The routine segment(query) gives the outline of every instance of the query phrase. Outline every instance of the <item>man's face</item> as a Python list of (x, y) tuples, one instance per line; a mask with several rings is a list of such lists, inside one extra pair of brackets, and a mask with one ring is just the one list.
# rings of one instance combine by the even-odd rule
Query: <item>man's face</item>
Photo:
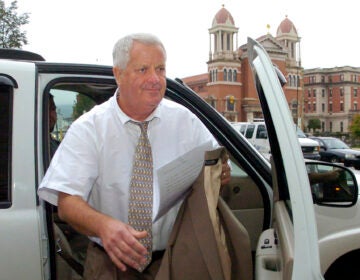
[(130, 58), (126, 68), (122, 70), (116, 67), (114, 69), (114, 75), (120, 90), (120, 96), (118, 100), (118, 103), (122, 110), (130, 117), (140, 121), (143, 120), (153, 112), (164, 96), (166, 87), (166, 82), (165, 55), (164, 51), (160, 45), (147, 45), (135, 41), (130, 52)]

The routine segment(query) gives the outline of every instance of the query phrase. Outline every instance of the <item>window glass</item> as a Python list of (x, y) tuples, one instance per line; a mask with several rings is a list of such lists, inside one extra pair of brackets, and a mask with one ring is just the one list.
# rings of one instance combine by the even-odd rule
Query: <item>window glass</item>
[(7, 208), (11, 206), (11, 177), (8, 175), (11, 174), (10, 166), (11, 168), (11, 149), (12, 141), (11, 137), (12, 117), (12, 87), (8, 86), (0, 86), (0, 147), (0, 208)]
[(254, 132), (255, 126), (256, 125), (248, 125), (245, 136), (247, 138), (252, 138)]
[(259, 125), (258, 124), (258, 128), (256, 134), (256, 138), (263, 138), (261, 139), (267, 138), (267, 131), (265, 125), (261, 125), (263, 124)]
[(247, 125), (241, 125), (240, 128), (240, 133), (244, 135), (245, 134), (246, 126)]
[[(80, 85), (74, 85), (74, 90), (66, 90), (58, 89), (54, 88), (50, 90), (50, 94), (54, 97), (54, 101), (56, 108), (57, 120), (54, 129), (50, 132), (52, 137), (60, 141), (62, 140), (71, 124), (79, 117), (93, 108), (97, 103), (97, 99), (85, 93), (77, 91)], [(107, 98), (111, 96), (115, 91), (110, 94), (110, 91)], [(99, 95), (101, 94), (99, 91)]]

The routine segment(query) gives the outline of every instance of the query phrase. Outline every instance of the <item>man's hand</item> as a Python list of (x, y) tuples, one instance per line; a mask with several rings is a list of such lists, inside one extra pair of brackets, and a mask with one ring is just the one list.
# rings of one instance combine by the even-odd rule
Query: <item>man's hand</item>
[(58, 202), (58, 213), (60, 218), (68, 223), (79, 232), (85, 235), (99, 237), (102, 241), (104, 248), (113, 262), (120, 270), (125, 271), (127, 265), (136, 269), (142, 264), (146, 263), (146, 258), (144, 257), (147, 252), (146, 248), (138, 241), (147, 236), (147, 231), (137, 231), (130, 226), (120, 221), (99, 212), (93, 208), (79, 196), (66, 194), (67, 193), (59, 193)]
[(221, 182), (221, 186), (223, 186), (229, 183), (231, 178), (231, 169), (228, 163), (228, 157), (227, 155), (223, 157), (222, 161), (222, 165)]
[(113, 262), (120, 270), (125, 271), (127, 265), (135, 269), (139, 268), (141, 265), (146, 263), (146, 259), (145, 255), (147, 252), (146, 248), (138, 241), (147, 236), (147, 231), (137, 231), (130, 226), (117, 220), (111, 219), (102, 223), (102, 228), (98, 231), (100, 231), (99, 236), (101, 238), (104, 248)]

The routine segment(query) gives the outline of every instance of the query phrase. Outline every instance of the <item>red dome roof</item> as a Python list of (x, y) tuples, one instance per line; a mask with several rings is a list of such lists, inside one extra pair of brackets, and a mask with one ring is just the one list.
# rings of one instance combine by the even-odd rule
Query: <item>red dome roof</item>
[(228, 24), (235, 25), (234, 20), (232, 16), (228, 10), (224, 8), (224, 5), (217, 13), (214, 18), (213, 22), (213, 26), (217, 24)]
[(289, 33), (294, 32), (296, 35), (297, 33), (297, 31), (294, 25), (291, 20), (288, 19), (287, 16), (286, 17), (280, 24), (277, 30), (277, 34), (278, 36), (285, 33)]

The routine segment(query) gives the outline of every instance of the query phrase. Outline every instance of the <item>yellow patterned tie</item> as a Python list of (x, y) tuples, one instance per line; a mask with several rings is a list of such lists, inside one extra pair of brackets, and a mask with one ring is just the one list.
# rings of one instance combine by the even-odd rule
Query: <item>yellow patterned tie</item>
[(137, 270), (143, 271), (151, 261), (152, 251), (152, 219), (153, 197), (153, 168), (151, 147), (147, 135), (148, 122), (136, 123), (138, 122), (131, 122), (139, 126), (141, 130), (141, 134), (134, 155), (133, 168), (130, 186), (129, 208), (128, 219), (129, 224), (135, 229), (139, 231), (145, 230), (148, 234), (146, 238), (141, 239), (140, 242), (148, 249), (147, 259), (147, 263)]

